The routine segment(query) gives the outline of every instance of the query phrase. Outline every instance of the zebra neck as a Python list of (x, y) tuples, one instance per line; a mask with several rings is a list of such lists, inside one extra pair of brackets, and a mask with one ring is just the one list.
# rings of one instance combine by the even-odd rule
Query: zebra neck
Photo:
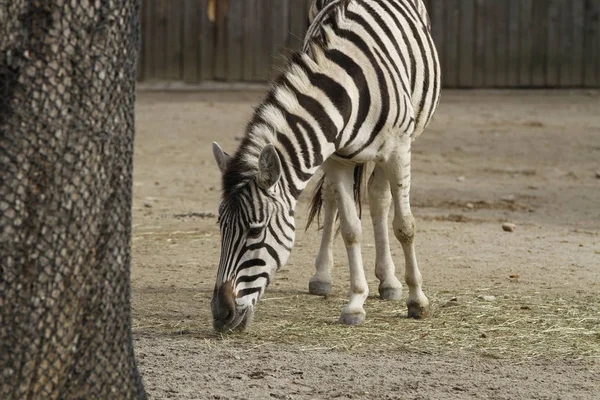
[[(270, 124), (263, 124), (254, 128), (254, 134), (261, 133), (252, 138), (253, 144), (262, 149), (254, 153), (258, 155), (267, 144), (271, 143), (275, 146), (281, 163), (282, 171), (278, 187), (288, 195), (286, 197), (295, 202), (319, 167), (329, 156), (335, 152), (335, 148), (333, 144), (326, 141), (314, 140), (307, 140), (305, 130), (292, 114), (285, 115), (279, 110), (276, 115), (270, 115), (274, 118), (287, 120), (285, 126), (274, 126)], [(268, 113), (275, 113), (273, 109)]]
[[(284, 85), (280, 85), (275, 87), (262, 105), (257, 109), (254, 119), (249, 125), (245, 139), (247, 152), (258, 160), (258, 156), (266, 144), (272, 143), (277, 150), (282, 167), (281, 188), (292, 198), (296, 200), (311, 178), (326, 159), (336, 151), (336, 141), (331, 139), (339, 136), (338, 128), (333, 124), (325, 126), (314, 113), (309, 113), (306, 108), (298, 103), (298, 92), (291, 96), (290, 87)], [(320, 102), (315, 93), (314, 102)]]

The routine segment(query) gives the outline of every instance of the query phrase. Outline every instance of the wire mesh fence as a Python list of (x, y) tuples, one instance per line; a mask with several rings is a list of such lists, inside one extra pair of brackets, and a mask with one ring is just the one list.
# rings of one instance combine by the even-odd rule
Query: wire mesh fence
[(131, 204), (135, 71), (139, 44), (139, 0), (0, 0), (0, 399), (121, 399), (146, 398), (134, 358), (130, 322), (130, 291), (129, 287)]

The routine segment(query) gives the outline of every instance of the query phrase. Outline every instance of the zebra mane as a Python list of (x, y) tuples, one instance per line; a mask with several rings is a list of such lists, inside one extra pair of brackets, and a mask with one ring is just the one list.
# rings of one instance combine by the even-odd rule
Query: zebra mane
[(314, 16), (309, 26), (305, 35), (302, 50), (303, 53), (310, 54), (311, 49), (311, 45), (316, 39), (318, 43), (324, 39), (321, 30), (323, 23), (336, 9), (340, 9), (340, 6), (347, 6), (350, 0), (330, 0), (330, 3), (324, 4), (328, 0), (319, 0), (314, 3), (313, 7), (320, 8)]
[(293, 87), (290, 81), (294, 80), (295, 87), (302, 87), (303, 83), (295, 78), (299, 73), (306, 72), (310, 69), (309, 64), (314, 66), (320, 61), (327, 61), (317, 53), (327, 46), (327, 38), (323, 31), (324, 24), (329, 16), (347, 6), (351, 0), (320, 0), (318, 6), (322, 7), (312, 21), (305, 38), (303, 49), (292, 53), (289, 57), (286, 66), (281, 69), (280, 73), (271, 84), (270, 90), (267, 96), (255, 110), (253, 116), (246, 127), (245, 134), (238, 149), (228, 164), (222, 178), (223, 198), (227, 198), (234, 195), (256, 177), (258, 170), (258, 159), (262, 150), (266, 145), (277, 141), (277, 131), (274, 127), (273, 121), (269, 121), (265, 116), (268, 112), (269, 107), (277, 103), (276, 99), (277, 89)]
[[(276, 142), (276, 137), (277, 133), (271, 122), (265, 119), (266, 109), (275, 102), (275, 90), (285, 84), (284, 74), (283, 73), (272, 83), (272, 87), (266, 97), (255, 110), (253, 116), (246, 127), (244, 136), (239, 147), (228, 163), (222, 179), (223, 197), (226, 198), (235, 194), (257, 176), (258, 172), (258, 162), (261, 152), (267, 144)], [(294, 63), (290, 59), (290, 64)]]
[[(266, 145), (277, 142), (277, 131), (274, 119), (282, 118), (268, 111), (278, 104), (276, 98), (278, 90), (290, 88), (292, 84), (289, 80), (294, 79), (294, 75), (307, 70), (307, 55), (302, 52), (295, 52), (289, 58), (286, 67), (282, 68), (282, 72), (272, 81), (270, 89), (267, 95), (255, 110), (253, 116), (246, 127), (244, 135), (239, 147), (228, 163), (222, 179), (223, 198), (233, 195), (255, 178), (258, 172), (258, 160), (261, 152)], [(295, 82), (295, 86), (301, 86), (302, 82)]]

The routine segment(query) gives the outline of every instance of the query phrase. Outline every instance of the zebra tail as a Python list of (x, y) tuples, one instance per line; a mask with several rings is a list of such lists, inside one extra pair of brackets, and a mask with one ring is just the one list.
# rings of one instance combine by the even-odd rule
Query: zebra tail
[(353, 189), (355, 202), (358, 209), (359, 219), (363, 218), (362, 217), (362, 192), (364, 176), (367, 172), (365, 164), (359, 164), (355, 166), (354, 173), (354, 184)]
[[(316, 216), (317, 224), (319, 224), (321, 211), (323, 203), (323, 197), (322, 192), (325, 179), (325, 175), (323, 175), (316, 186), (312, 198), (305, 230), (309, 229)], [(367, 171), (365, 164), (360, 164), (356, 166), (355, 165), (354, 174), (353, 193), (355, 202), (358, 209), (359, 218), (362, 218), (362, 193), (364, 177)], [(317, 228), (321, 230), (321, 227)]]
[(323, 175), (318, 182), (313, 194), (310, 207), (307, 222), (305, 227), (305, 231), (307, 231), (311, 225), (315, 217), (317, 218), (317, 225), (319, 225), (320, 215), (321, 210), (323, 202), (322, 192), (325, 179), (325, 175)]

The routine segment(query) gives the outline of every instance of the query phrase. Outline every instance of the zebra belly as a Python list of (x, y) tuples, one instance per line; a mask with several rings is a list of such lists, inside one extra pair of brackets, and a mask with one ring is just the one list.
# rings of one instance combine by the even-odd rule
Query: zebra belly
[(338, 161), (343, 163), (362, 164), (372, 161), (378, 163), (385, 162), (399, 147), (409, 145), (411, 141), (411, 135), (412, 131), (406, 131), (392, 127), (388, 127), (377, 134), (373, 141), (366, 146), (359, 143), (357, 146), (352, 145), (337, 151), (332, 157)]

